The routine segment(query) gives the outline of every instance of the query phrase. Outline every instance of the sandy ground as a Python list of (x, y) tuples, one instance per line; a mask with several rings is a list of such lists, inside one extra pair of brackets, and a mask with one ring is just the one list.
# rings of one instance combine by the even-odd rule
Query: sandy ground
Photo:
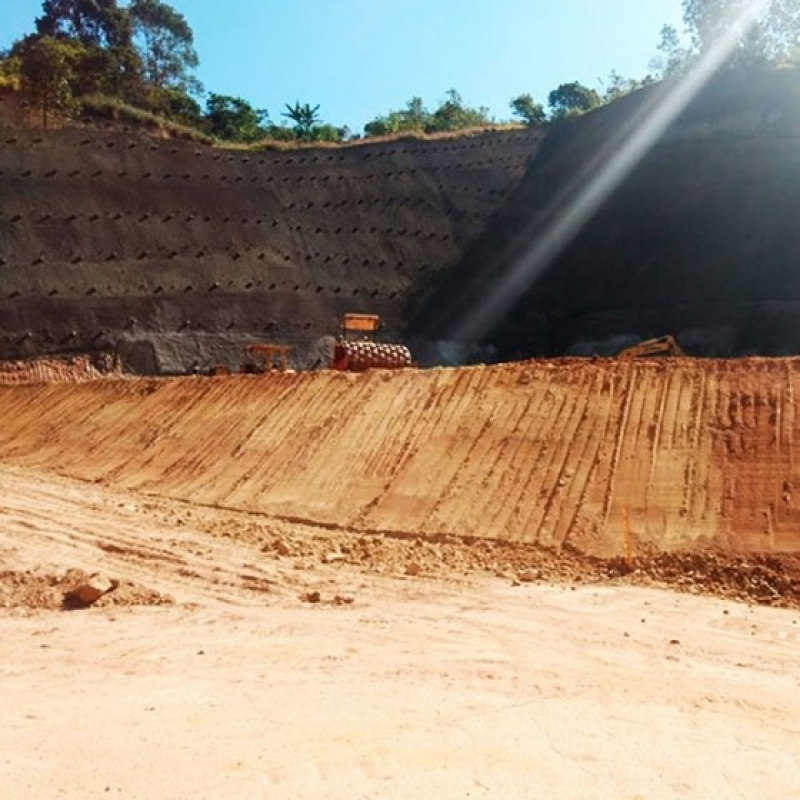
[[(71, 798), (533, 798), (800, 797), (800, 680), (796, 669), (800, 612), (638, 587), (539, 583), (513, 586), (509, 580), (472, 569), (406, 576), (403, 561), (340, 559), (342, 539), (298, 526), (164, 501), (19, 469), (0, 469), (0, 561), (8, 577), (0, 606), (1, 678), (5, 715), (0, 731), (0, 798)], [(65, 569), (97, 570), (159, 594), (131, 593), (127, 603), (70, 612), (51, 609), (37, 579), (62, 576)], [(283, 545), (278, 553), (224, 531), (234, 534), (248, 524)]]

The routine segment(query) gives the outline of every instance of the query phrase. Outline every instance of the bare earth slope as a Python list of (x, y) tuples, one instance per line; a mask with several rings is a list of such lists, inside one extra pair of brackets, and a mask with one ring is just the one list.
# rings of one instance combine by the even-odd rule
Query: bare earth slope
[(358, 376), (336, 373), (138, 381), (106, 380), (76, 386), (52, 385), (0, 388), (6, 423), (0, 431), (1, 460), (158, 495), (357, 531), (389, 531), (413, 536), (447, 534), (574, 546), (587, 553), (618, 554), (626, 547), (625, 513), (634, 544), (651, 542), (666, 550), (712, 543), (737, 550), (786, 551), (800, 548), (794, 450), (800, 433), (796, 402), (800, 361), (755, 359), (731, 361), (680, 360), (664, 362), (562, 361), (451, 370), (372, 372)]

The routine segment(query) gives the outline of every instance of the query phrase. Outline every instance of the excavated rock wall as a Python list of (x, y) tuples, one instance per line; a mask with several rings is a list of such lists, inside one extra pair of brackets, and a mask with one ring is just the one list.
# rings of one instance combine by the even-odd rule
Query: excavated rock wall
[[(662, 109), (673, 84), (653, 87), (554, 129), (512, 196), (456, 268), (445, 274), (413, 327), (426, 339), (447, 340), (470, 328), (467, 317), (501, 284), (515, 285), (514, 304), (476, 339), (495, 346), (502, 356), (610, 353), (641, 339), (672, 333), (690, 353), (700, 355), (792, 354), (800, 352), (800, 151), (800, 75), (797, 71), (730, 73), (713, 80), (639, 162), (629, 159), (622, 165), (633, 170), (572, 239), (547, 238), (587, 202), (587, 187), (607, 169), (625, 136), (639, 133), (654, 110)], [(537, 258), (537, 245), (556, 243), (551, 258)]]
[(0, 359), (47, 353), (123, 350), (128, 367), (141, 372), (182, 372), (238, 360), (242, 341), (263, 340), (304, 346), (336, 331), (345, 311), (374, 312), (384, 317), (386, 338), (399, 338), (416, 296), (431, 277), (455, 263), (515, 185), (543, 135), (539, 131), (513, 130), (431, 141), (409, 140), (339, 148), (252, 152), (214, 149), (188, 142), (150, 138), (109, 123), (104, 130), (86, 126), (45, 132), (8, 125), (0, 129)]

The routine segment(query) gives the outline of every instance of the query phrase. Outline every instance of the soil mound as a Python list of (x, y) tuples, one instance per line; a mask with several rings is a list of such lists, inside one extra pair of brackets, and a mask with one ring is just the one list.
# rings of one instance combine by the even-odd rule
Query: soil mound
[(524, 542), (607, 557), (641, 552), (650, 543), (665, 551), (714, 546), (725, 551), (784, 552), (798, 550), (798, 481), (793, 454), (800, 432), (795, 398), (800, 396), (800, 361), (792, 359), (626, 361), (569, 359), (487, 367), (346, 374), (329, 372), (157, 380), (107, 380), (75, 385), (0, 387), (7, 422), (0, 431), (0, 460), (199, 504), (256, 512), (281, 520), (349, 531), (429, 538), (441, 535)]
[[(55, 610), (59, 609), (73, 610), (81, 606), (70, 598), (72, 593), (89, 579), (88, 574), (79, 569), (70, 569), (63, 573), (57, 574), (38, 569), (24, 571), (6, 570), (0, 571), (0, 609)], [(100, 597), (93, 605), (98, 607), (119, 606), (141, 606), (168, 605), (173, 602), (170, 597), (140, 586), (130, 581), (119, 581), (115, 589)]]

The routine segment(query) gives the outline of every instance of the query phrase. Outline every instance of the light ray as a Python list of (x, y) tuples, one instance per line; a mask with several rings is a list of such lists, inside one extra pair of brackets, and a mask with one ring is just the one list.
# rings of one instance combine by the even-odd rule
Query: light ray
[(506, 314), (563, 251), (621, 184), (725, 62), (765, 9), (770, 0), (756, 0), (733, 19), (723, 35), (699, 58), (693, 68), (664, 92), (656, 92), (622, 128), (558, 195), (544, 215), (552, 220), (531, 244), (517, 241), (512, 247), (521, 251), (509, 258), (509, 266), (502, 277), (489, 285), (479, 304), (464, 309), (449, 338), (459, 341), (480, 341)]

